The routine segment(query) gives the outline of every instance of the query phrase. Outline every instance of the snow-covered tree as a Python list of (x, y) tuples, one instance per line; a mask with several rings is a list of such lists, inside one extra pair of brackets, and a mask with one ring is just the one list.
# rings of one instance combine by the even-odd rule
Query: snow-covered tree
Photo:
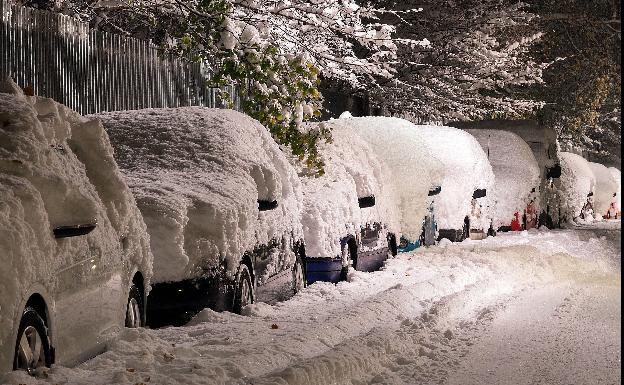
[[(322, 170), (322, 161), (317, 157), (316, 146), (318, 140), (331, 138), (328, 131), (311, 132), (300, 130), (301, 121), (318, 116), (322, 97), (318, 91), (319, 75), (347, 82), (352, 87), (363, 87), (393, 76), (397, 49), (401, 46), (417, 46), (423, 42), (413, 39), (394, 39), (394, 26), (379, 22), (379, 16), (396, 12), (359, 4), (354, 0), (103, 0), (96, 1), (69, 0), (50, 2), (58, 9), (90, 21), (93, 26), (106, 30), (152, 39), (164, 48), (181, 56), (208, 64), (214, 73), (212, 84), (238, 83), (242, 90), (244, 111), (265, 124), (279, 143), (289, 145), (295, 155), (306, 160), (308, 165)], [(404, 10), (400, 15), (407, 15), (416, 11)]]
[(552, 65), (544, 71), (544, 84), (534, 91), (547, 102), (540, 114), (546, 124), (556, 129), (563, 143), (586, 151), (591, 159), (612, 164), (619, 164), (621, 153), (621, 11), (619, 0), (582, 1), (578, 0), (530, 0), (532, 11), (539, 14), (538, 27), (544, 31), (544, 39), (534, 48), (534, 55), (540, 60), (551, 61)]
[[(422, 12), (402, 14), (386, 14), (382, 21), (397, 24), (398, 37), (412, 39), (418, 36), (425, 36), (430, 44), (416, 46), (408, 50), (399, 50), (397, 57), (397, 76), (380, 84), (379, 88), (371, 93), (372, 102), (382, 107), (386, 114), (400, 115), (417, 122), (442, 122), (453, 120), (522, 116), (530, 113), (540, 105), (539, 101), (523, 97), (518, 91), (527, 86), (541, 81), (542, 71), (546, 65), (531, 59), (527, 54), (531, 46), (542, 37), (540, 31), (534, 28), (535, 16), (526, 10), (526, 4), (504, 0), (443, 0), (424, 0), (417, 2)], [(388, 7), (398, 10), (415, 5), (413, 1), (396, 2)]]

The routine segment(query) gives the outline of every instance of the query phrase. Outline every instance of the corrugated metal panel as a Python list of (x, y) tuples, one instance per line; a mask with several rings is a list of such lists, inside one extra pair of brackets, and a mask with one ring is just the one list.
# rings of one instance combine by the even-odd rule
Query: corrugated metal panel
[[(211, 73), (199, 63), (189, 63), (160, 52), (152, 42), (89, 29), (88, 25), (65, 15), (18, 6), (10, 0), (0, 0), (0, 76), (10, 75), (21, 87), (32, 87), (35, 94), (52, 98), (83, 114), (114, 110), (199, 105), (210, 107), (221, 107), (215, 89), (207, 87), (206, 82)], [(235, 108), (240, 110), (240, 99), (235, 86), (225, 87), (229, 93), (235, 95)]]

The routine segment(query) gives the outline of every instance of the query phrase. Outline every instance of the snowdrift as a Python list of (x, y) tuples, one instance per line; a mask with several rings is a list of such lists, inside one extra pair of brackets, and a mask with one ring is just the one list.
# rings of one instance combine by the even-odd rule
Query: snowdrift
[[(302, 218), (307, 257), (335, 257), (340, 255), (340, 239), (348, 235), (359, 235), (360, 229), (374, 223), (380, 223), (387, 226), (387, 231), (392, 232), (398, 237), (399, 225), (399, 214), (396, 195), (387, 181), (388, 170), (375, 154), (371, 147), (351, 130), (336, 125), (332, 132), (333, 143), (323, 143), (319, 145), (319, 152), (325, 163), (325, 175), (318, 177), (302, 177), (304, 200), (304, 206)], [(359, 208), (358, 198), (364, 198), (375, 196), (375, 207)], [(379, 241), (384, 243), (378, 247), (386, 247), (386, 238), (381, 236)], [(332, 125), (332, 121), (319, 123)]]
[(539, 208), (538, 193), (540, 182), (540, 170), (532, 150), (524, 140), (516, 134), (508, 131), (487, 129), (469, 129), (465, 131), (475, 137), (487, 155), (495, 177), (495, 182), (490, 201), (494, 203), (493, 214), (493, 225), (495, 229), (504, 226), (509, 226), (517, 211), (521, 216), (530, 201), (534, 200), (535, 207)]
[[(101, 266), (118, 265), (120, 260), (124, 261), (126, 272), (124, 283), (131, 279), (132, 269), (137, 268), (142, 272), (149, 288), (152, 260), (146, 228), (136, 204), (115, 163), (107, 136), (99, 122), (86, 119), (51, 99), (25, 96), (10, 79), (0, 85), (0, 132), (0, 235), (0, 325), (6, 325), (19, 321), (25, 302), (34, 291), (53, 298), (58, 289), (56, 273), (89, 255), (99, 258)], [(57, 226), (97, 223), (97, 227), (87, 236), (54, 239), (53, 230)], [(0, 363), (12, 363), (14, 342), (16, 330), (3, 326), (0, 329)], [(119, 314), (125, 314), (125, 299), (120, 305)], [(11, 369), (0, 365), (0, 372)]]
[(592, 162), (587, 162), (594, 175), (596, 182), (594, 193), (594, 211), (597, 218), (607, 215), (607, 212), (612, 201), (613, 201), (618, 197), (613, 197), (613, 194), (618, 192), (618, 183), (617, 181), (609, 169), (604, 165)]
[[(325, 122), (334, 130), (345, 129), (354, 132), (367, 143), (377, 158), (381, 160), (387, 167), (387, 171), (376, 178), (387, 186), (389, 196), (382, 198), (388, 201), (396, 200), (399, 211), (398, 217), (400, 225), (400, 233), (407, 238), (413, 240), (418, 239), (422, 231), (422, 223), (430, 203), (428, 196), (429, 189), (440, 185), (443, 174), (442, 164), (430, 155), (431, 151), (429, 147), (423, 145), (424, 139), (413, 124), (403, 119), (388, 117), (345, 117)], [(396, 198), (391, 198), (394, 193)]]
[[(462, 229), (464, 218), (470, 216), (471, 228), (487, 231), (490, 225), (491, 215), (492, 189), (494, 185), (494, 174), (486, 154), (473, 136), (466, 132), (452, 127), (425, 125), (417, 125), (417, 129), (423, 139), (423, 143), (431, 150), (430, 155), (440, 161), (444, 167), (444, 175), (441, 193), (436, 197), (435, 210), (438, 229)], [(481, 213), (478, 218), (471, 215), (472, 208), (471, 204), (473, 192), (477, 189), (486, 189), (487, 196), (476, 201), (481, 205)]]
[[(271, 240), (293, 242), (303, 238), (300, 216), (302, 196), (300, 182), (295, 171), (268, 132), (259, 122), (237, 111), (196, 107), (111, 112), (96, 115), (104, 123), (115, 149), (116, 158), (125, 175), (147, 224), (154, 256), (154, 282), (177, 281), (209, 274), (225, 264), (227, 274), (233, 278), (244, 252), (251, 250), (257, 245), (266, 244)], [(277, 209), (259, 212), (259, 200), (271, 202), (277, 201)]]
[(594, 174), (587, 161), (579, 155), (567, 152), (560, 152), (559, 157), (561, 164), (562, 171), (560, 179), (561, 186), (560, 188), (562, 217), (570, 221), (579, 217), (583, 208), (587, 201), (589, 193), (594, 193), (596, 182)]

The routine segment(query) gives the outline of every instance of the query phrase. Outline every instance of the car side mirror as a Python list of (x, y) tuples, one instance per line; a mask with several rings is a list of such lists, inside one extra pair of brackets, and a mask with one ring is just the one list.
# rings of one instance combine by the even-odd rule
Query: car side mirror
[(57, 227), (53, 229), (53, 233), (55, 238), (64, 238), (71, 237), (80, 236), (88, 234), (96, 228), (97, 223), (93, 223), (89, 224), (85, 224), (68, 226), (63, 226)]
[(375, 206), (375, 196), (370, 196), (366, 197), (358, 198), (358, 204), (360, 208), (366, 208)]
[(275, 200), (271, 201), (265, 200), (258, 200), (258, 205), (259, 211), (265, 211), (272, 210), (278, 207), (278, 202)]
[(550, 168), (546, 168), (546, 177), (547, 179), (554, 178), (559, 178), (561, 175), (561, 166), (558, 164), (556, 164), (556, 165)]
[(476, 189), (473, 193), (472, 197), (475, 199), (481, 198), (486, 196), (486, 189)]
[(428, 195), (429, 196), (433, 196), (438, 195), (441, 191), (441, 186), (437, 186), (429, 190)]

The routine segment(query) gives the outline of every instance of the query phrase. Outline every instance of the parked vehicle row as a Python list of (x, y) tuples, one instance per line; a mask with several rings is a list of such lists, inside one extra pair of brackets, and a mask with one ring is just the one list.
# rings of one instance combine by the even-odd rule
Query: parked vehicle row
[[(500, 231), (528, 229), (544, 222), (536, 217), (543, 204), (544, 172), (552, 183), (554, 164), (544, 167), (521, 136), (501, 130), (462, 130), (450, 127), (416, 125), (400, 118), (343, 116), (316, 124), (330, 126), (334, 141), (321, 144), (318, 151), (325, 163), (325, 175), (316, 176), (285, 154), (259, 122), (237, 111), (192, 107), (111, 112), (83, 117), (50, 99), (27, 96), (11, 81), (0, 85), (0, 327), (0, 373), (21, 369), (34, 373), (55, 362), (70, 366), (98, 354), (123, 327), (183, 325), (205, 307), (242, 313), (249, 303), (283, 301), (316, 281), (336, 282), (347, 279), (349, 270), (374, 271), (383, 267), (386, 258), (446, 239), (453, 241), (477, 240)], [(619, 217), (608, 197), (612, 189), (619, 199), (619, 171), (586, 165), (573, 154), (560, 153), (563, 191), (569, 192), (567, 211), (572, 216), (588, 215), (587, 197), (595, 193), (595, 209)]]

